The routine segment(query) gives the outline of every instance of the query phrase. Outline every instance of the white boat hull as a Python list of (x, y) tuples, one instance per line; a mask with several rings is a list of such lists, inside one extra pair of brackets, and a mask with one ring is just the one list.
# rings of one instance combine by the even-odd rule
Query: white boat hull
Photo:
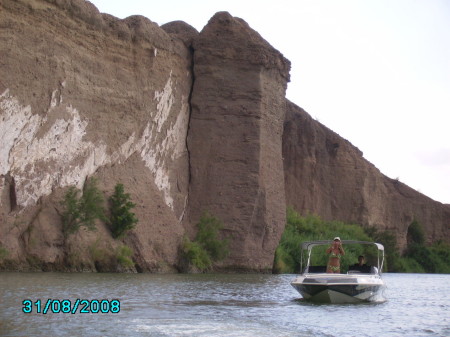
[(291, 284), (305, 299), (319, 303), (331, 303), (335, 304), (348, 303), (373, 302), (381, 302), (385, 301), (384, 295), (385, 285), (383, 281), (379, 275), (357, 275), (335, 274), (303, 274), (295, 279)]

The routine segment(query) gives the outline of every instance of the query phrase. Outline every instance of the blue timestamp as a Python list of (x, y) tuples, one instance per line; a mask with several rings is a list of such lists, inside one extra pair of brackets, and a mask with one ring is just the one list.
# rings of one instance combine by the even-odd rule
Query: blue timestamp
[(105, 299), (101, 300), (93, 299), (94, 300), (78, 299), (72, 301), (68, 299), (61, 300), (55, 299), (47, 299), (46, 301), (26, 299), (22, 301), (22, 313), (29, 314), (34, 312), (40, 314), (55, 313), (67, 313), (74, 314), (78, 313), (83, 314), (94, 313), (119, 313), (121, 309), (120, 306), (120, 300), (116, 299), (109, 300)]

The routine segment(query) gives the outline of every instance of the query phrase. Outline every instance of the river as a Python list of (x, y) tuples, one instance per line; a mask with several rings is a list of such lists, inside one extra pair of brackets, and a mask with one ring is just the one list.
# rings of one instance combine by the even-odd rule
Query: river
[[(206, 274), (198, 275), (176, 274), (163, 275), (151, 274), (54, 273), (24, 273), (2, 272), (0, 276), (0, 336), (155, 336), (159, 337), (186, 336), (234, 336), (238, 337), (253, 336), (257, 337), (310, 336), (336, 337), (355, 336), (410, 336), (450, 336), (450, 275), (412, 274), (383, 274), (387, 285), (386, 296), (387, 302), (379, 304), (337, 305), (311, 304), (302, 300), (300, 295), (289, 285), (294, 275), (230, 274)], [(86, 307), (93, 312), (81, 313)], [(74, 306), (78, 298), (80, 306)]]

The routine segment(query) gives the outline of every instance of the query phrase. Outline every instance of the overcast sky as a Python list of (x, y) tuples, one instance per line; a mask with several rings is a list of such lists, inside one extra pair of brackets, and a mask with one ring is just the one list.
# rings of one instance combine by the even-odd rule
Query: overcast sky
[(445, 203), (450, 202), (450, 1), (446, 0), (273, 0), (228, 0), (224, 1), (178, 0), (153, 1), (143, 0), (91, 0), (99, 10), (121, 18), (136, 14), (143, 15), (159, 25), (176, 20), (183, 20), (200, 31), (217, 11), (226, 11), (245, 20), (292, 63), (291, 80), (288, 87), (287, 98), (306, 110), (315, 118), (362, 150), (365, 157), (390, 178), (396, 178), (433, 199)]

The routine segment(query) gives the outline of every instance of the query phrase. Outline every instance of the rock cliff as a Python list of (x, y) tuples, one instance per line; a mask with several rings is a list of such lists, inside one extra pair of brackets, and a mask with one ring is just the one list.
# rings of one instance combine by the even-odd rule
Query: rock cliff
[[(72, 270), (114, 270), (114, 255), (123, 243), (131, 247), (136, 271), (173, 271), (179, 267), (179, 247), (184, 235), (194, 237), (196, 223), (203, 212), (208, 211), (222, 220), (225, 225), (221, 235), (230, 239), (231, 254), (219, 267), (227, 269), (267, 270), (271, 268), (274, 252), (284, 227), (286, 205), (292, 205), (299, 211), (316, 213), (324, 217), (355, 222), (395, 231), (403, 244), (408, 226), (415, 216), (425, 225), (429, 241), (449, 238), (450, 207), (433, 201), (399, 182), (388, 179), (362, 157), (362, 153), (285, 98), (290, 63), (243, 21), (224, 12), (216, 14), (200, 33), (186, 23), (178, 21), (159, 26), (144, 17), (134, 16), (121, 20), (100, 12), (85, 0), (3, 0), (0, 4), (0, 267), (5, 269)], [(135, 212), (140, 221), (124, 240), (114, 240), (105, 224), (98, 222), (96, 232), (82, 230), (66, 239), (62, 236), (61, 201), (69, 186), (82, 188), (89, 177), (95, 177), (102, 192), (109, 197), (116, 183), (122, 183), (136, 205)]]
[(282, 233), (285, 220), (285, 207), (281, 145), (285, 106), (285, 92), (289, 75), (290, 63), (265, 41), (243, 21), (232, 17), (227, 13), (216, 13), (194, 42), (194, 69), (195, 79), (191, 103), (192, 108), (188, 139), (191, 168), (191, 179), (189, 197), (189, 214), (191, 223), (195, 223), (205, 210), (221, 218), (225, 225), (224, 234), (231, 239), (230, 255), (226, 263), (238, 268), (249, 266), (259, 269), (271, 269), (273, 262), (273, 255)]
[[(179, 242), (184, 232), (181, 222), (187, 203), (189, 171), (186, 144), (189, 115), (189, 100), (192, 83), (192, 54), (180, 39), (176, 39), (145, 17), (135, 16), (122, 20), (100, 13), (87, 1), (3, 1), (1, 11), (0, 51), (1, 59), (0, 106), (2, 118), (0, 126), (1, 148), (0, 156), (1, 216), (0, 240), (4, 248), (10, 252), (9, 257), (26, 265), (28, 260), (41, 261), (45, 268), (60, 268), (67, 263), (67, 255), (62, 246), (59, 201), (65, 188), (72, 186), (82, 187), (90, 175), (99, 178), (100, 188), (108, 194), (116, 183), (122, 182), (137, 206), (136, 213), (141, 222), (129, 239), (135, 250), (141, 268), (147, 270), (159, 269), (160, 262), (171, 266), (176, 265)], [(79, 260), (75, 264), (91, 269), (90, 257), (85, 248), (113, 250), (117, 244), (112, 240), (105, 239), (106, 227), (96, 233), (81, 232), (72, 238), (74, 247), (83, 246), (70, 252)]]
[(441, 239), (448, 240), (450, 236), (450, 206), (439, 203), (412, 189), (401, 182), (384, 176), (375, 166), (363, 158), (362, 152), (347, 141), (314, 119), (302, 109), (288, 101), (283, 138), (283, 153), (287, 204), (303, 214), (310, 213), (317, 214), (328, 220), (336, 220), (370, 226), (395, 233), (400, 249), (405, 249), (408, 229), (414, 219), (424, 225), (428, 243), (435, 242)]

